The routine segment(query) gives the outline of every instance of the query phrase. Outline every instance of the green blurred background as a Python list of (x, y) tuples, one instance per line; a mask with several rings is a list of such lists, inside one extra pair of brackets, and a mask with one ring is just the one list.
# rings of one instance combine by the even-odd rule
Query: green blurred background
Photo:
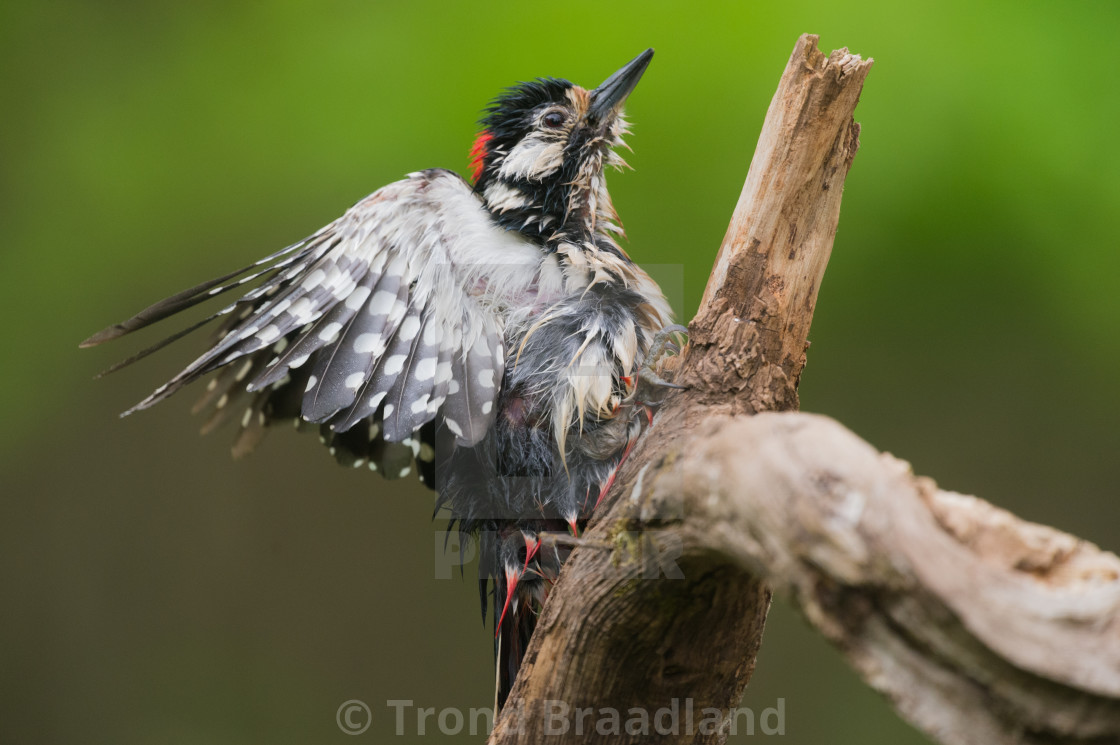
[[(634, 171), (612, 176), (613, 191), (638, 261), (681, 268), (662, 273), (684, 319), (691, 318), (744, 177), (766, 107), (798, 34), (818, 32), (825, 51), (844, 45), (875, 60), (858, 112), (863, 144), (847, 183), (839, 233), (818, 306), (801, 394), (804, 410), (826, 413), (941, 483), (1114, 549), (1120, 546), (1119, 367), (1120, 93), (1114, 68), (1120, 7), (1115, 2), (791, 3), (386, 4), (369, 2), (160, 4), (117, 2), (6, 2), (0, 11), (2, 277), (4, 426), (0, 432), (0, 686), (0, 743), (165, 743), (350, 742), (335, 726), (335, 709), (347, 698), (368, 701), (376, 718), (365, 741), (386, 740), (394, 728), (386, 699), (413, 699), (419, 707), (487, 706), (491, 697), (491, 636), (480, 624), (473, 581), (435, 579), (442, 537), (425, 491), (338, 468), (310, 437), (276, 432), (253, 457), (234, 464), (227, 455), (229, 431), (202, 440), (188, 416), (191, 394), (124, 421), (115, 416), (176, 370), (201, 342), (192, 339), (106, 381), (90, 377), (150, 338), (79, 353), (78, 340), (163, 296), (256, 258), (318, 228), (366, 193), (411, 171), (438, 165), (464, 170), (478, 112), (499, 89), (520, 79), (553, 74), (592, 86), (648, 45), (658, 54), (630, 104)], [(746, 703), (758, 710), (785, 699), (787, 743), (926, 743), (858, 680), (793, 610), (777, 603)]]

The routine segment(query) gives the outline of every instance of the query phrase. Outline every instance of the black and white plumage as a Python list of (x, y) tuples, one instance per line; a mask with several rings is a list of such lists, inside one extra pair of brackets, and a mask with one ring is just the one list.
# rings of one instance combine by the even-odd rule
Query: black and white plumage
[[(492, 103), (474, 148), (474, 185), (447, 169), (422, 170), (372, 193), (320, 231), (244, 269), (174, 296), (86, 340), (85, 347), (123, 336), (227, 291), (244, 290), (238, 299), (189, 329), (218, 320), (217, 333), (207, 351), (127, 413), (153, 405), (200, 378), (213, 375), (197, 409), (211, 412), (204, 429), (214, 428), (230, 413), (241, 423), (234, 453), (248, 452), (276, 422), (317, 423), (323, 439), (341, 463), (378, 470), (391, 479), (418, 471), (461, 531), (480, 540), (483, 614), (492, 596), (499, 662), (499, 700), (505, 699), (548, 588), (566, 554), (562, 542), (546, 540), (551, 533), (579, 532), (643, 425), (634, 394), (636, 377), (658, 331), (671, 322), (668, 305), (654, 282), (618, 247), (619, 222), (606, 188), (604, 168), (624, 164), (614, 151), (626, 130), (620, 109), (653, 56), (649, 49), (592, 91), (552, 78), (517, 85)], [(127, 364), (184, 335), (182, 331), (122, 363)]]

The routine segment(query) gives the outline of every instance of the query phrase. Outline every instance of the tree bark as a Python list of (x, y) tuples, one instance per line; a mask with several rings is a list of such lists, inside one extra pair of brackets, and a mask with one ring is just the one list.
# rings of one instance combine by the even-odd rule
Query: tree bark
[[(692, 669), (694, 680), (681, 675), (678, 644), (658, 635), (681, 627), (697, 636), (688, 647), (718, 661), (725, 641), (714, 621), (755, 629), (758, 580), (789, 596), (815, 628), (837, 645), (864, 681), (885, 695), (902, 715), (937, 741), (959, 745), (1120, 743), (1120, 558), (1049, 527), (1027, 523), (977, 498), (938, 490), (932, 480), (913, 475), (908, 464), (879, 452), (834, 421), (814, 414), (765, 413), (752, 417), (712, 416), (656, 463), (649, 464), (621, 500), (653, 551), (633, 551), (633, 537), (598, 552), (593, 585), (564, 597), (569, 606), (548, 608), (571, 618), (566, 627), (555, 619), (541, 648), (576, 653), (577, 659), (538, 659), (521, 693), (538, 695), (516, 723), (535, 736), (575, 716), (547, 719), (554, 690), (567, 705), (619, 708), (640, 707), (649, 712), (706, 691), (748, 672), (751, 657), (724, 658), (720, 667)], [(599, 650), (597, 638), (605, 633), (625, 656), (621, 668), (614, 659), (578, 657)], [(644, 562), (655, 560), (670, 571), (666, 580), (638, 582)], [(719, 738), (683, 733), (658, 738), (659, 742), (703, 742)], [(570, 678), (553, 680), (555, 664)], [(617, 611), (633, 614), (621, 621), (608, 614)], [(745, 606), (746, 619), (727, 617)], [(674, 516), (657, 524), (650, 516)], [(639, 698), (653, 691), (662, 698)]]
[(829, 418), (804, 414), (764, 414), (750, 418), (712, 418), (638, 498), (644, 505), (681, 504), (684, 518), (664, 531), (690, 551), (713, 553), (786, 593), (820, 632), (836, 644), (869, 684), (886, 695), (900, 713), (939, 742), (981, 745), (1120, 742), (1120, 558), (1049, 527), (1027, 523), (977, 498), (938, 490), (931, 479), (914, 476), (908, 464), (880, 453)]
[[(678, 533), (657, 528), (681, 523), (683, 502), (664, 501), (653, 513), (639, 497), (713, 417), (797, 408), (797, 383), (802, 368), (813, 307), (835, 235), (843, 184), (857, 149), (859, 127), (851, 118), (871, 62), (840, 49), (827, 58), (816, 48), (817, 36), (805, 35), (798, 40), (770, 105), (742, 193), (720, 251), (698, 315), (690, 326), (690, 342), (677, 367), (676, 380), (689, 388), (666, 401), (619, 475), (582, 547), (573, 553), (540, 618), (513, 692), (492, 733), (491, 743), (535, 741), (548, 734), (550, 742), (586, 742), (597, 738), (595, 731), (558, 733), (548, 714), (559, 708), (612, 707), (624, 714), (632, 705), (650, 711), (686, 698), (697, 712), (709, 707), (726, 712), (738, 703), (752, 672), (770, 602), (770, 590), (757, 575), (719, 553), (671, 542)], [(722, 733), (664, 735), (663, 742), (721, 742)], [(600, 734), (604, 742), (642, 742), (649, 734)]]

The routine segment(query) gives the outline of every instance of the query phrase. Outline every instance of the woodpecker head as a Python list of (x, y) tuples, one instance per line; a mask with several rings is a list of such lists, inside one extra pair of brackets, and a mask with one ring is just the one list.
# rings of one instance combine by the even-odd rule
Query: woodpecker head
[(544, 78), (521, 84), (507, 90), (490, 105), (472, 151), (475, 186), (497, 221), (506, 228), (518, 230), (527, 236), (545, 243), (558, 235), (605, 235), (605, 231), (620, 232), (603, 175), (604, 167), (626, 165), (612, 149), (623, 144), (621, 137), (628, 131), (621, 114), (624, 101), (634, 89), (653, 56), (652, 48), (642, 53), (593, 90), (587, 90), (562, 79)]

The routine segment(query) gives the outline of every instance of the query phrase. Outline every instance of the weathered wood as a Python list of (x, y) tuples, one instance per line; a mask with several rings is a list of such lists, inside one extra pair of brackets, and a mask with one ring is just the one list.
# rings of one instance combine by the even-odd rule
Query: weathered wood
[(658, 531), (650, 540), (681, 546), (681, 560), (701, 554), (714, 566), (730, 566), (765, 580), (778, 592), (788, 595), (817, 629), (836, 644), (856, 670), (907, 718), (939, 742), (966, 745), (1120, 742), (1120, 559), (1086, 542), (1045, 526), (1027, 523), (979, 499), (938, 490), (932, 480), (913, 475), (908, 464), (876, 450), (837, 423), (822, 416), (788, 413), (708, 419), (672, 457), (648, 473), (642, 489), (631, 495), (636, 511), (682, 513), (681, 520)]
[(746, 181), (695, 318), (690, 325), (690, 344), (683, 362), (686, 383), (705, 394), (703, 403), (737, 412), (796, 409), (798, 405), (796, 389), (804, 361), (816, 298), (830, 254), (838, 223), (843, 184), (858, 147), (859, 125), (851, 118), (872, 62), (841, 49), (827, 58), (816, 48), (817, 37), (805, 34), (797, 43), (768, 111)]
[[(719, 254), (700, 312), (690, 327), (690, 344), (675, 373), (690, 389), (670, 398), (627, 462), (582, 547), (573, 553), (541, 616), (514, 690), (493, 731), (490, 742), (648, 742), (652, 734), (569, 729), (559, 733), (554, 708), (609, 707), (625, 716), (631, 706), (650, 714), (676, 700), (689, 701), (696, 712), (710, 707), (724, 712), (738, 704), (752, 672), (770, 600), (770, 591), (758, 576), (711, 550), (663, 542), (677, 534), (664, 529), (683, 520), (682, 503), (664, 501), (654, 513), (628, 497), (649, 487), (710, 418), (728, 414), (797, 409), (797, 387), (815, 300), (835, 235), (843, 183), (856, 151), (858, 127), (851, 118), (871, 62), (840, 49), (827, 58), (817, 50), (815, 36), (805, 35), (798, 40), (770, 107), (740, 200)], [(720, 743), (725, 735), (681, 728), (674, 734), (660, 734), (659, 742)]]

